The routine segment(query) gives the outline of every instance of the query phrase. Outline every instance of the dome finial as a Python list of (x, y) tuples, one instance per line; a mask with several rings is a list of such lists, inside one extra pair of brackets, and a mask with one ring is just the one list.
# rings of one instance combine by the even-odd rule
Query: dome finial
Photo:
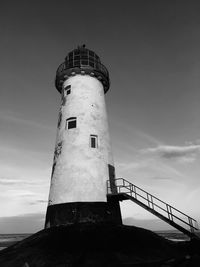
[(79, 50), (87, 48), (86, 47), (86, 45), (84, 44), (80, 45), (78, 45), (78, 48)]

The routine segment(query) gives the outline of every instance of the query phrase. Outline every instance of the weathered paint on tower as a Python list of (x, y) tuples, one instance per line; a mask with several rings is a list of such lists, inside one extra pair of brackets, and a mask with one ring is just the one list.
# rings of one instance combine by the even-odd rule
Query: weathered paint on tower
[(46, 217), (46, 228), (55, 225), (85, 222), (114, 222), (121, 223), (121, 216), (118, 202), (110, 203), (107, 200), (107, 180), (111, 181), (113, 192), (115, 189), (114, 178), (115, 178), (113, 161), (110, 142), (106, 109), (104, 93), (109, 89), (109, 77), (106, 68), (102, 65), (98, 56), (93, 52), (82, 46), (68, 54), (64, 63), (58, 69), (56, 79), (56, 86), (61, 94), (61, 105), (59, 113), (56, 145), (53, 164), (49, 200), (49, 204)]

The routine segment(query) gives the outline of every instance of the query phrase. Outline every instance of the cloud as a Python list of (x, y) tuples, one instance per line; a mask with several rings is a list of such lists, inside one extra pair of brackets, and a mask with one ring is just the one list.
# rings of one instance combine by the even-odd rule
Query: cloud
[(0, 201), (2, 208), (0, 211), (0, 217), (9, 216), (17, 216), (21, 214), (25, 214), (30, 212), (30, 205), (31, 207), (31, 212), (35, 213), (36, 212), (40, 212), (40, 211), (44, 212), (46, 208), (48, 198), (47, 193), (48, 192), (43, 192), (42, 190), (38, 190), (26, 189), (21, 186), (21, 190), (20, 188), (6, 189), (1, 190)]
[(171, 180), (173, 179), (169, 177), (160, 177), (162, 176), (158, 177), (160, 176), (154, 176), (156, 177), (151, 177), (152, 180), (162, 180), (160, 181), (164, 180), (168, 180), (166, 181)]
[(44, 200), (40, 199), (35, 202), (39, 203), (47, 203), (47, 200)]
[(1, 196), (8, 197), (16, 198), (20, 197), (18, 198), (27, 197), (34, 197), (39, 195), (39, 193), (24, 189), (10, 189), (8, 190), (4, 191), (6, 192), (2, 192)]
[(159, 140), (153, 136), (142, 131), (138, 129), (139, 130), (135, 130), (135, 131), (138, 135), (139, 137), (151, 143), (158, 145), (162, 145), (163, 143)]
[(131, 161), (121, 163), (117, 163), (116, 166), (117, 170), (119, 171), (121, 176), (127, 176), (127, 177), (131, 175), (132, 178), (133, 174), (135, 175), (133, 176), (139, 175), (141, 179), (141, 173), (143, 177), (181, 177), (184, 175), (175, 168), (171, 166), (166, 162), (164, 162), (161, 160), (156, 159), (152, 157), (145, 158), (143, 154), (142, 157), (135, 160), (136, 161), (130, 162)]
[[(37, 212), (41, 210), (44, 210), (47, 202), (48, 194), (47, 184), (46, 181), (33, 179), (16, 178), (12, 177), (11, 178), (5, 177), (0, 179), (0, 188), (1, 192), (0, 197), (0, 202), (3, 208), (0, 211), (0, 216), (8, 216), (17, 215), (30, 212), (30, 204), (32, 212)], [(45, 201), (46, 198), (46, 203)]]
[(135, 169), (139, 169), (143, 167), (144, 165), (144, 163), (140, 162), (120, 162), (115, 164), (117, 165), (117, 166), (123, 170)]
[(179, 161), (180, 162), (194, 162), (197, 156), (200, 152), (200, 144), (189, 144), (191, 145), (179, 146), (172, 146), (162, 145), (152, 148), (143, 149), (141, 152), (145, 154), (149, 154), (147, 153), (153, 154), (165, 159), (174, 159)]
[(25, 180), (27, 181), (20, 179), (16, 179), (4, 178), (0, 178), (0, 185), (6, 186), (9, 185), (7, 186), (18, 185), (32, 185), (36, 184), (36, 182)]
[(46, 200), (39, 199), (31, 202), (28, 203), (31, 205), (35, 205), (43, 203), (41, 204), (47, 204), (48, 201)]
[(5, 121), (8, 122), (15, 123), (19, 125), (20, 124), (26, 126), (35, 127), (47, 130), (52, 130), (52, 127), (50, 127), (45, 124), (39, 123), (35, 121), (28, 119), (22, 118), (22, 114), (14, 112), (15, 111), (7, 110), (0, 110), (0, 118)]

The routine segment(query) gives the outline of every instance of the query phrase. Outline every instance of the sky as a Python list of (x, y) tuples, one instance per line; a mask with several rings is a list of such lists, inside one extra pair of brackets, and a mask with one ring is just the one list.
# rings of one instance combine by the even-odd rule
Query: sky
[[(200, 92), (200, 52), (200, 5), (199, 1), (168, 0), (82, 1), (40, 1), (36, 0), (22, 1), (1, 1), (0, 12), (1, 37), (0, 48), (0, 198), (0, 233), (35, 232), (43, 228), (49, 190), (60, 97), (54, 85), (56, 69), (68, 53), (79, 45), (84, 44), (99, 55), (103, 64), (108, 68), (112, 85), (106, 96), (106, 100), (111, 138), (117, 177), (122, 177), (151, 193), (200, 221), (199, 205), (200, 201)], [(132, 202), (124, 201), (121, 205), (124, 222), (152, 229), (167, 229), (167, 226)]]

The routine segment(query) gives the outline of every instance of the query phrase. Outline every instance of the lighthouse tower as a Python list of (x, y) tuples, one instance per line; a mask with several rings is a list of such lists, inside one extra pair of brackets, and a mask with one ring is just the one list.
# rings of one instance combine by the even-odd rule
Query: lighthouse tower
[(56, 74), (55, 85), (61, 96), (61, 102), (58, 120), (56, 144), (55, 148), (50, 187), (49, 200), (46, 216), (45, 227), (82, 223), (111, 223), (122, 224), (121, 214), (118, 200), (107, 198), (107, 182), (109, 181), (111, 193), (116, 193), (115, 178), (115, 171), (111, 149), (107, 117), (105, 99), (104, 95), (108, 91), (110, 84), (108, 71), (94, 52), (88, 49), (84, 45), (72, 51), (67, 55), (64, 62), (59, 66)]

